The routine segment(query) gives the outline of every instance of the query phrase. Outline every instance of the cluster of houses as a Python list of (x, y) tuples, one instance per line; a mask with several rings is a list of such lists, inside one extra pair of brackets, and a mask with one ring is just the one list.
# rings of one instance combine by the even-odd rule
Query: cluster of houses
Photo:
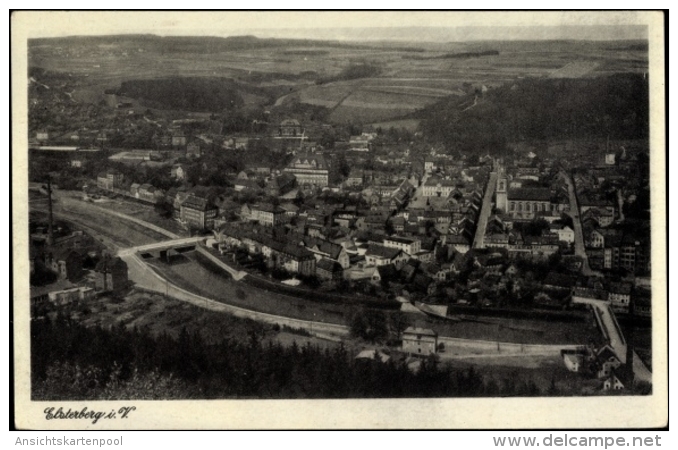
[(605, 391), (617, 391), (629, 388), (633, 386), (634, 376), (632, 366), (633, 356), (624, 364), (610, 345), (606, 344), (598, 346), (592, 344), (579, 349), (569, 350), (562, 350), (561, 354), (564, 363), (568, 370), (579, 374), (593, 381), (594, 388)]
[(115, 194), (127, 196), (147, 203), (155, 204), (165, 197), (165, 191), (156, 188), (150, 184), (131, 183), (127, 181), (122, 173), (115, 169), (109, 169), (98, 174), (96, 188), (92, 186), (84, 189), (84, 198), (86, 199), (92, 196), (99, 189)]
[(623, 147), (617, 152), (610, 152), (605, 155), (605, 160), (587, 168), (580, 168), (574, 172), (573, 177), (579, 201), (584, 243), (591, 268), (597, 270), (623, 270), (639, 275), (650, 273), (650, 256), (649, 213), (647, 220), (636, 221), (633, 226), (624, 226), (624, 222), (628, 220), (624, 214), (624, 207), (627, 202), (632, 204), (640, 187), (635, 184), (640, 180), (628, 174), (638, 171)]
[(583, 224), (584, 241), (589, 262), (592, 268), (597, 269), (617, 270), (622, 269), (632, 273), (650, 273), (650, 242), (649, 235), (641, 233), (636, 230), (621, 229), (612, 227), (602, 226), (587, 218)]
[(552, 223), (538, 236), (529, 235), (513, 228), (514, 222), (501, 213), (490, 216), (486, 229), (484, 243), (486, 248), (505, 248), (511, 256), (533, 259), (546, 259), (562, 250), (563, 246), (568, 247), (574, 243), (574, 231), (570, 226), (559, 223)]
[(354, 136), (350, 136), (349, 143), (349, 148), (351, 151), (364, 152), (369, 152), (372, 148), (372, 141), (377, 137), (376, 133), (364, 133)]
[(31, 304), (37, 304), (47, 301), (57, 304), (63, 304), (91, 299), (98, 292), (121, 292), (128, 287), (127, 265), (122, 259), (108, 255), (98, 241), (79, 229), (67, 235), (50, 239), (44, 232), (37, 232), (31, 235), (30, 256), (30, 273), (47, 270), (56, 274), (56, 283), (38, 287), (31, 287)]
[(315, 275), (322, 280), (365, 280), (379, 284), (389, 271), (402, 269), (408, 272), (412, 278), (423, 271), (431, 275), (426, 277), (429, 282), (435, 277), (445, 280), (445, 273), (450, 271), (449, 266), (443, 269), (434, 264), (429, 264), (433, 256), (433, 248), (423, 248), (421, 238), (374, 234), (364, 237), (346, 235), (332, 238), (320, 233), (314, 233), (312, 229), (289, 226), (271, 226), (272, 220), (284, 220), (285, 213), (282, 209), (268, 205), (244, 205), (243, 209), (256, 224), (246, 227), (231, 223), (221, 225), (214, 233), (219, 250), (224, 254), (233, 252), (237, 249), (245, 249), (250, 255), (261, 255), (268, 266), (307, 276)]

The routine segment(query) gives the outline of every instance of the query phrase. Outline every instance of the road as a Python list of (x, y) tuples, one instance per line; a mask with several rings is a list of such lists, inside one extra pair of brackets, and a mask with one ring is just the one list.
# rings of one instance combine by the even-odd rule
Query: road
[(570, 209), (569, 214), (572, 218), (574, 227), (575, 237), (575, 255), (583, 259), (582, 270), (582, 274), (586, 276), (598, 275), (598, 273), (590, 269), (587, 255), (585, 250), (582, 225), (581, 224), (580, 211), (576, 195), (574, 183), (570, 175), (561, 171), (560, 174), (565, 180), (568, 186)]
[(150, 291), (157, 292), (181, 301), (189, 303), (202, 308), (231, 314), (237, 317), (275, 324), (304, 329), (314, 334), (349, 335), (349, 327), (344, 325), (296, 319), (258, 312), (219, 302), (190, 292), (175, 285), (155, 272), (135, 254), (125, 254), (120, 257), (127, 263), (130, 279), (134, 282), (136, 287)]
[(484, 248), (484, 238), (487, 225), (492, 208), (492, 197), (495, 190), (497, 178), (497, 172), (493, 171), (490, 174), (489, 180), (486, 188), (481, 210), (478, 218), (476, 232), (473, 243), (473, 248)]
[(430, 176), (430, 174), (426, 172), (424, 172), (421, 182), (418, 187), (415, 185), (416, 187), (414, 192), (412, 196), (413, 199), (418, 199), (415, 201), (420, 202), (424, 197), (423, 192), (424, 186), (426, 182)]
[(198, 245), (197, 251), (230, 274), (234, 281), (239, 281), (246, 276), (247, 276), (247, 272), (243, 271), (238, 271), (210, 253), (209, 251), (202, 247)]
[[(122, 249), (120, 243), (111, 238), (111, 243), (119, 248), (119, 256), (127, 262), (129, 277), (139, 288), (158, 293), (207, 309), (229, 313), (238, 316), (260, 321), (304, 329), (318, 336), (344, 336), (348, 334), (348, 327), (344, 325), (298, 319), (250, 310), (216, 301), (180, 288), (154, 271), (145, 263), (141, 260), (134, 249), (145, 245)], [(508, 355), (554, 355), (567, 346), (559, 345), (524, 345), (506, 342), (492, 342), (483, 340), (451, 338), (441, 336), (439, 341), (445, 343), (459, 355), (495, 354)], [(73, 202), (85, 208), (93, 208), (94, 211), (112, 215), (127, 220), (156, 231), (159, 227), (135, 218), (88, 203), (75, 199), (70, 199), (65, 202), (60, 202), (61, 207), (64, 203)], [(68, 214), (69, 209), (64, 209), (65, 213), (59, 214), (79, 224), (84, 220), (78, 213)], [(163, 229), (163, 234), (183, 242), (194, 242), (194, 238), (183, 239)], [(87, 224), (81, 224), (88, 229)], [(96, 234), (99, 230), (93, 230)]]
[(481, 356), (502, 355), (506, 356), (511, 355), (556, 356), (560, 356), (560, 351), (564, 349), (576, 349), (580, 347), (576, 345), (557, 344), (557, 345), (526, 344), (481, 340), (473, 340), (438, 336), (438, 342), (444, 344), (446, 356), (450, 358), (464, 358), (470, 355)]
[[(607, 301), (579, 297), (574, 295), (572, 299), (573, 303), (583, 303), (591, 305), (593, 309), (599, 325), (603, 334), (607, 337), (609, 344), (621, 362), (625, 365), (627, 354), (627, 344), (621, 329), (611, 308)], [(636, 380), (652, 383), (652, 375), (635, 351), (633, 359), (633, 369)]]
[[(609, 304), (605, 303), (598, 307), (600, 319), (608, 334), (610, 340), (610, 344), (620, 361), (625, 364), (627, 359), (627, 344), (622, 333), (621, 329)], [(652, 382), (652, 375), (635, 351), (633, 352), (633, 368), (634, 376), (637, 381), (644, 381), (650, 383)]]

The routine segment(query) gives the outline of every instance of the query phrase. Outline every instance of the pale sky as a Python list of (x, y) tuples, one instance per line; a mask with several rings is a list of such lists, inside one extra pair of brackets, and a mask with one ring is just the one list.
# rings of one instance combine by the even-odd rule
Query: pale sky
[[(352, 39), (351, 31), (361, 29), (360, 39), (382, 39), (423, 40), (417, 36), (400, 36), (388, 28), (424, 27), (433, 31), (424, 35), (431, 39), (458, 40), (460, 33), (446, 35), (444, 29), (453, 30), (460, 27), (488, 27), (490, 39), (637, 39), (646, 37), (643, 28), (630, 25), (646, 25), (658, 13), (626, 12), (436, 12), (358, 11), (302, 12), (290, 11), (195, 12), (78, 12), (18, 12), (12, 26), (27, 25), (29, 37), (116, 34), (201, 35), (226, 36), (252, 34), (262, 37), (289, 37), (331, 39)], [(365, 34), (364, 29), (373, 30)]]

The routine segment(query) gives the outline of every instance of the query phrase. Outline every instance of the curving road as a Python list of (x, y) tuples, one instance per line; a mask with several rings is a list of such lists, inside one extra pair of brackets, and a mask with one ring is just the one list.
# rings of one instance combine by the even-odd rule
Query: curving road
[[(347, 336), (350, 328), (344, 325), (297, 319), (254, 311), (216, 301), (188, 291), (175, 285), (154, 271), (139, 258), (135, 250), (146, 246), (139, 246), (120, 250), (118, 254), (128, 265), (129, 277), (139, 288), (158, 293), (207, 309), (228, 313), (240, 317), (274, 324), (285, 325), (295, 328), (302, 328), (319, 337), (334, 339), (334, 336)], [(506, 342), (494, 342), (482, 340), (451, 338), (440, 336), (439, 341), (461, 352), (458, 357), (471, 354), (500, 355), (504, 356), (513, 355), (553, 356), (559, 354), (561, 349), (572, 347), (565, 345), (524, 345)], [(87, 207), (92, 207), (97, 211), (131, 221), (183, 243), (192, 242), (197, 238), (182, 238), (168, 231), (142, 220), (88, 203)], [(83, 202), (76, 199), (68, 199), (67, 202)], [(491, 198), (494, 187), (488, 189)], [(72, 220), (80, 223), (81, 218), (77, 217)], [(166, 245), (166, 241), (159, 244)], [(197, 250), (204, 250), (200, 246)]]
[(135, 254), (125, 254), (120, 256), (128, 265), (129, 278), (134, 282), (136, 287), (166, 295), (175, 299), (189, 303), (199, 307), (215, 311), (228, 313), (237, 317), (250, 319), (263, 322), (305, 329), (315, 334), (320, 334), (324, 333), (343, 336), (349, 334), (349, 327), (343, 325), (321, 322), (308, 321), (258, 312), (219, 302), (199, 295), (178, 287), (156, 273)]

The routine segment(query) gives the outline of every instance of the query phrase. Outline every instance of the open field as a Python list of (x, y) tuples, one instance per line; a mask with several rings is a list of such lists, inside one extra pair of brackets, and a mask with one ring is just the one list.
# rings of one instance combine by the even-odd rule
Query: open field
[(591, 338), (598, 336), (599, 332), (591, 315), (591, 320), (586, 320), (567, 322), (555, 322), (542, 320), (497, 318), (482, 316), (478, 316), (457, 322), (441, 321), (431, 319), (429, 326), (441, 335), (459, 338), (519, 343), (527, 344), (562, 345), (586, 345)]
[(341, 324), (347, 324), (350, 311), (349, 306), (330, 304), (321, 304), (307, 300), (288, 296), (255, 288), (245, 283), (236, 283), (221, 273), (214, 273), (208, 270), (195, 260), (194, 256), (188, 255), (176, 258), (170, 265), (156, 260), (149, 260), (145, 261), (160, 274), (178, 286), (212, 299), (256, 311), (285, 316), (293, 318)]
[(552, 78), (579, 78), (587, 75), (598, 67), (599, 63), (592, 61), (576, 61), (567, 64), (564, 66), (552, 72), (549, 76)]
[[(470, 86), (497, 86), (527, 77), (596, 77), (618, 72), (647, 72), (647, 52), (642, 44), (578, 41), (528, 42), (505, 42), (495, 41), (437, 44), (419, 43), (414, 51), (378, 43), (367, 45), (305, 41), (297, 43), (253, 40), (251, 45), (229, 44), (224, 41), (206, 41), (204, 49), (196, 41), (168, 51), (152, 37), (124, 40), (111, 37), (110, 41), (90, 42), (83, 40), (40, 40), (29, 46), (29, 66), (70, 74), (78, 80), (72, 94), (75, 101), (95, 103), (104, 98), (104, 90), (118, 87), (125, 80), (164, 77), (220, 77), (236, 79), (245, 86), (262, 88), (278, 98), (296, 91), (300, 102), (330, 108), (338, 107), (330, 119), (340, 122), (348, 120), (372, 121), (396, 118), (405, 112), (420, 108), (448, 95), (461, 95)], [(366, 63), (379, 67), (380, 74), (372, 77), (315, 85), (314, 80), (336, 76), (351, 65)], [(260, 95), (244, 94), (246, 105), (262, 105), (269, 100)], [(485, 52), (489, 50), (498, 53), (450, 59), (449, 54), (469, 52)], [(338, 103), (350, 93), (345, 105)]]
[(147, 204), (135, 202), (121, 197), (99, 205), (108, 209), (128, 215), (153, 224), (179, 235), (187, 235), (187, 231), (174, 219), (167, 219), (158, 215), (153, 206)]

